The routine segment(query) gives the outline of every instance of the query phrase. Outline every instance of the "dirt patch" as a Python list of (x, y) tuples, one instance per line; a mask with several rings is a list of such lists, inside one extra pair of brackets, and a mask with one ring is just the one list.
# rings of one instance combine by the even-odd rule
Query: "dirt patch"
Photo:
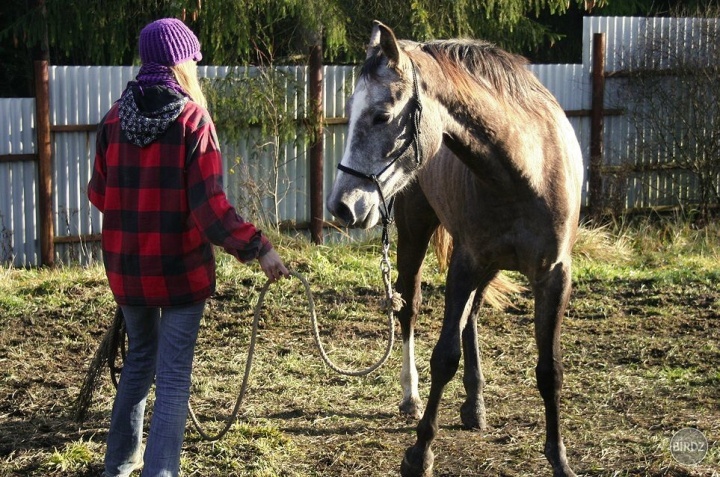
[[(584, 280), (576, 285), (564, 327), (565, 380), (562, 425), (570, 463), (579, 474), (590, 476), (714, 476), (720, 467), (720, 292), (716, 284), (691, 279), (672, 287), (652, 280), (617, 279), (612, 281)], [(299, 286), (287, 286), (267, 300), (248, 396), (239, 422), (220, 443), (207, 443), (189, 426), (182, 462), (184, 475), (211, 476), (378, 476), (397, 475), (404, 450), (414, 442), (414, 425), (398, 415), (400, 350), (397, 344), (387, 365), (365, 379), (338, 376), (323, 365), (312, 342), (304, 297)], [(112, 318), (112, 305), (101, 281), (88, 290), (71, 288), (63, 303), (49, 304), (30, 290), (23, 296), (35, 305), (0, 309), (0, 476), (99, 476), (108, 417), (114, 391), (106, 374), (86, 421), (81, 427), (71, 419), (71, 408), (93, 353)], [(534, 377), (535, 355), (530, 296), (520, 296), (517, 309), (504, 312), (485, 310), (480, 325), (489, 429), (484, 433), (461, 430), (458, 410), (464, 396), (460, 374), (447, 387), (440, 413), (440, 433), (434, 445), (436, 477), (551, 475), (543, 454), (544, 416)], [(209, 307), (199, 341), (192, 404), (210, 431), (220, 428), (233, 406), (242, 376), (255, 296), (246, 279), (223, 285)], [(377, 299), (371, 286), (339, 291), (317, 290), (318, 313), (331, 355), (359, 366), (381, 355), (385, 336), (383, 316), (366, 313)], [(429, 356), (439, 330), (443, 301), (443, 286), (424, 287), (424, 307), (416, 335), (422, 398), (426, 398), (429, 386)], [(683, 427), (694, 427), (704, 432), (711, 450), (699, 466), (684, 466), (675, 461), (669, 451), (669, 439)]]

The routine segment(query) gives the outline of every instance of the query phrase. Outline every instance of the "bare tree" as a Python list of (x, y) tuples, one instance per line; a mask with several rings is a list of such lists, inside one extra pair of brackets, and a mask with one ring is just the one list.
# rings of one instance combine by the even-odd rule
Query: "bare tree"
[[(664, 202), (697, 212), (700, 220), (706, 220), (719, 203), (720, 185), (720, 19), (694, 19), (687, 22), (675, 22), (670, 30), (662, 32), (648, 32), (638, 54), (641, 61), (640, 66), (628, 71), (622, 99), (634, 128), (638, 145), (632, 171), (645, 177), (646, 187), (664, 187), (656, 192), (664, 195)], [(660, 182), (648, 178), (656, 178), (661, 173), (665, 179)]]
[(280, 206), (285, 196), (304, 184), (293, 184), (287, 170), (290, 163), (297, 160), (297, 156), (309, 139), (304, 111), (298, 109), (303, 102), (298, 99), (302, 94), (300, 84), (292, 74), (292, 69), (276, 66), (269, 57), (266, 64), (253, 68), (236, 68), (225, 77), (205, 81), (205, 89), (215, 122), (224, 140), (235, 143), (244, 143), (248, 145), (244, 157), (227, 157), (233, 164), (229, 169), (230, 174), (240, 176), (236, 179), (241, 185), (241, 195), (235, 198), (237, 205), (256, 221), (266, 226), (277, 228), (281, 220)]

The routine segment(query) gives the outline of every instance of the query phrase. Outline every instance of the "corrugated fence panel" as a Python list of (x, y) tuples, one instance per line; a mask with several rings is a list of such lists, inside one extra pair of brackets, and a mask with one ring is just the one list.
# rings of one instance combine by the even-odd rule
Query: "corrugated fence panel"
[[(226, 171), (225, 182), (229, 198), (252, 220), (273, 220), (274, 201), (267, 196), (275, 182), (274, 161), (271, 148), (258, 146), (265, 143), (255, 130), (242, 144), (229, 144), (224, 141), (222, 147)], [(279, 168), (277, 172), (278, 190), (278, 220), (307, 224), (310, 220), (308, 189), (310, 185), (308, 147), (306, 140), (302, 134), (294, 141), (288, 142), (280, 152)], [(334, 179), (337, 164), (342, 154), (347, 124), (334, 124), (336, 119), (344, 120), (345, 101), (353, 86), (356, 67), (348, 66), (323, 66), (324, 85), (323, 108), (325, 117), (331, 123), (324, 128), (323, 143), (325, 161), (324, 166), (324, 186), (328, 191)], [(306, 67), (284, 67), (280, 69), (287, 75), (287, 92), (285, 111), (300, 120), (306, 116), (304, 110), (309, 96)], [(225, 67), (201, 67), (198, 74), (211, 78), (223, 77), (230, 70)], [(325, 210), (325, 219), (332, 220), (330, 214)], [(222, 130), (219, 134), (222, 140)]]
[[(588, 76), (592, 73), (593, 35), (601, 32), (606, 34), (606, 72), (632, 68), (632, 58), (628, 53), (644, 30), (644, 18), (586, 17), (584, 21), (583, 54), (583, 63), (588, 67)], [(635, 134), (629, 130), (630, 126), (626, 115), (604, 117), (604, 159), (603, 168), (620, 167), (627, 158), (629, 151), (635, 150)], [(626, 202), (637, 203), (638, 188), (636, 181), (625, 177), (621, 172), (609, 177), (603, 176), (606, 193), (611, 190), (616, 194), (626, 194)], [(625, 91), (622, 87), (617, 89), (621, 82), (606, 81), (605, 99), (607, 97), (606, 108), (624, 108), (626, 99), (617, 98), (617, 93)]]
[[(703, 101), (693, 96), (677, 74), (671, 72), (677, 68), (718, 66), (720, 35), (720, 19), (681, 18), (589, 17), (584, 19), (583, 59), (590, 65), (592, 37), (595, 32), (606, 32), (606, 71), (610, 74), (606, 83), (606, 107), (624, 109), (625, 115), (605, 117), (604, 152), (605, 188), (622, 201), (617, 207), (634, 208), (669, 206), (699, 201), (698, 179), (694, 173), (673, 166), (680, 154), (677, 147), (669, 146), (671, 133), (677, 138), (684, 135), (682, 123), (693, 116)], [(655, 75), (652, 80), (636, 76), (634, 80), (628, 78), (627, 72), (641, 72), (649, 70), (667, 70), (664, 76)], [(646, 91), (650, 80), (659, 91), (664, 90), (663, 100)], [(668, 121), (676, 124), (658, 128), (659, 123)]]
[[(582, 148), (586, 169), (589, 161), (589, 118), (581, 113), (590, 109), (592, 44), (593, 32), (606, 32), (606, 71), (631, 70), (650, 67), (668, 68), (686, 60), (717, 67), (719, 42), (709, 40), (718, 30), (718, 20), (642, 18), (588, 17), (584, 19), (583, 46), (583, 65), (530, 65), (530, 69), (555, 96), (566, 111), (575, 111), (569, 118)], [(225, 185), (230, 199), (250, 220), (309, 222), (309, 185), (307, 141), (302, 137), (285, 145), (279, 152), (278, 169), (275, 173), (275, 159), (256, 129), (244, 139), (230, 145), (219, 132), (225, 164)], [(623, 207), (643, 207), (676, 203), (678, 198), (691, 199), (697, 188), (696, 180), (687, 174), (676, 171), (658, 172), (653, 167), (668, 161), (668, 153), (647, 150), (646, 143), (653, 133), (647, 124), (633, 125), (627, 115), (605, 116), (605, 185), (623, 192)], [(82, 243), (73, 243), (80, 236), (100, 233), (101, 216), (86, 200), (86, 191), (95, 152), (95, 131), (91, 128), (86, 131), (53, 131), (53, 158), (56, 252), (60, 261), (91, 261), (94, 252)], [(138, 71), (140, 67), (76, 67), (54, 66), (50, 68), (51, 126), (96, 125)], [(0, 164), (0, 261), (18, 266), (37, 266), (39, 259), (36, 161), (5, 161)], [(323, 135), (325, 193), (331, 188), (346, 140), (345, 103), (356, 81), (357, 66), (325, 66), (323, 107), (328, 122)], [(0, 99), (0, 154), (34, 153), (34, 99)], [(308, 100), (307, 67), (282, 67), (288, 76), (285, 112), (301, 121)], [(641, 111), (650, 106), (628, 97), (628, 78), (609, 77), (606, 86), (606, 108), (628, 109), (634, 107)], [(201, 66), (198, 71), (201, 77), (220, 78), (232, 71), (258, 73), (254, 68)], [(277, 177), (278, 217), (267, 191)], [(666, 46), (664, 55), (653, 53), (661, 43)], [(324, 219), (333, 220), (326, 210)], [(691, 42), (697, 47), (687, 48)]]
[[(281, 203), (280, 220), (287, 222), (309, 222), (308, 194), (309, 186), (307, 148), (307, 136), (302, 132), (295, 140), (287, 143), (284, 149), (284, 156), (281, 156), (280, 166), (280, 195)], [(307, 67), (286, 67), (282, 69), (287, 75), (286, 83), (287, 87), (286, 112), (300, 122), (305, 116), (305, 104), (307, 104)]]
[[(310, 221), (309, 193), (310, 186), (309, 167), (309, 158), (305, 151), (305, 147), (301, 147), (294, 162), (295, 168), (295, 176), (294, 180), (295, 188), (295, 209), (294, 216), (289, 216), (285, 218), (288, 220), (294, 220), (300, 223)], [(305, 114), (304, 110), (306, 106), (309, 93), (307, 85), (307, 68), (303, 67), (295, 70), (294, 80), (298, 86), (296, 97), (297, 116), (300, 120)]]
[[(0, 264), (24, 267), (36, 265), (39, 260), (39, 240), (37, 226), (38, 221), (37, 186), (37, 161), (11, 161), (0, 162)], [(0, 98), (0, 154), (36, 154), (34, 133), (35, 117), (35, 100), (30, 98), (14, 99)]]
[(593, 37), (595, 33), (606, 33), (606, 71), (613, 71), (636, 68), (643, 63), (641, 55), (636, 54), (636, 49), (641, 39), (647, 39), (647, 22), (654, 19), (635, 17), (584, 17), (583, 22), (583, 64), (588, 65), (588, 69), (592, 64), (592, 55)]
[[(618, 196), (621, 201), (624, 194), (624, 206), (642, 206), (645, 200), (641, 178), (633, 176), (621, 168), (626, 162), (630, 154), (637, 152), (641, 141), (626, 115), (612, 117), (606, 117), (604, 123), (604, 167), (617, 168), (615, 173), (604, 177), (605, 191)], [(597, 18), (593, 22), (610, 22), (606, 29), (607, 40), (606, 57), (606, 71), (616, 71), (635, 68), (636, 64), (629, 53), (633, 45), (637, 44), (639, 38), (644, 38), (646, 31), (646, 19), (642, 18), (609, 19)], [(606, 96), (610, 107), (627, 108), (627, 80), (606, 81)], [(638, 60), (641, 55), (634, 55)]]
[[(248, 137), (240, 140), (237, 144), (231, 144), (224, 140), (222, 129), (218, 133), (221, 140), (225, 171), (225, 184), (229, 198), (249, 220), (256, 221), (265, 220), (270, 222), (281, 221), (292, 221), (303, 222), (309, 219), (306, 192), (308, 188), (306, 148), (304, 135), (300, 134), (295, 140), (281, 145), (277, 151), (274, 138), (261, 138), (257, 129), (249, 132)], [(307, 100), (306, 67), (277, 67), (285, 84), (280, 86), (287, 92), (284, 103), (280, 106), (286, 115), (301, 121), (304, 116), (304, 106)], [(239, 76), (246, 74), (255, 75), (259, 74), (257, 68), (247, 68), (211, 67), (199, 67), (199, 76), (207, 78), (223, 78), (231, 72)], [(277, 217), (275, 217), (275, 205), (277, 201)]]
[[(221, 140), (221, 151), (223, 154), (224, 164), (224, 183), (229, 199), (232, 203), (237, 204), (240, 198), (243, 189), (237, 181), (232, 178), (238, 173), (242, 158), (247, 156), (244, 154), (245, 149), (239, 144), (228, 144)], [(198, 66), (198, 77), (212, 79), (226, 77), (231, 71), (238, 75), (244, 68), (235, 68), (219, 66)]]
[[(359, 70), (352, 66), (332, 66), (325, 69), (326, 82), (325, 87), (325, 99), (324, 108), (325, 116), (330, 122), (325, 128), (324, 141), (324, 162), (323, 175), (325, 196), (330, 192), (337, 172), (337, 164), (341, 161), (344, 150), (347, 131), (347, 123), (338, 124), (332, 120), (345, 119), (346, 100), (352, 92), (356, 80), (356, 76)], [(324, 208), (324, 219), (330, 221), (335, 218)]]
[[(101, 232), (101, 214), (91, 206), (87, 198), (87, 184), (91, 175), (95, 151), (95, 130), (91, 128), (86, 131), (53, 131), (53, 182), (55, 231), (58, 241), (55, 246), (56, 257), (63, 263), (81, 262), (85, 263), (99, 258), (97, 244), (78, 242), (76, 238)], [(55, 66), (50, 68), (50, 105), (51, 127), (64, 126), (92, 126), (98, 124), (106, 112), (119, 97), (129, 81), (133, 80), (139, 70), (138, 67), (121, 66), (117, 67)], [(64, 239), (74, 239), (70, 243)]]

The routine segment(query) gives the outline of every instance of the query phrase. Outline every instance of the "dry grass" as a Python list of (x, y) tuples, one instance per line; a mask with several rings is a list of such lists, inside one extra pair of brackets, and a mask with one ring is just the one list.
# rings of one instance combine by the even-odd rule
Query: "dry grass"
[[(642, 224), (582, 232), (575, 269), (575, 289), (565, 322), (563, 339), (566, 374), (563, 403), (563, 428), (570, 461), (577, 473), (588, 476), (714, 476), (720, 467), (720, 348), (719, 229), (695, 231), (681, 224)], [(404, 449), (414, 442), (414, 424), (398, 416), (400, 351), (397, 345), (387, 365), (365, 379), (338, 376), (323, 365), (312, 342), (307, 309), (300, 283), (294, 279), (274, 286), (267, 295), (249, 392), (239, 421), (221, 442), (206, 443), (189, 427), (182, 459), (184, 476), (396, 476)], [(100, 268), (67, 268), (55, 271), (2, 269), (0, 280), (0, 476), (99, 476), (113, 389), (107, 376), (82, 428), (70, 420), (71, 406), (93, 353), (112, 318), (113, 305)], [(551, 475), (543, 454), (544, 418), (534, 376), (535, 356), (531, 297), (524, 293), (514, 296), (516, 309), (486, 311), (480, 323), (489, 430), (485, 433), (463, 431), (459, 425), (459, 409), (464, 393), (459, 375), (448, 385), (440, 411), (440, 433), (434, 446), (436, 477)], [(379, 268), (379, 247), (374, 243), (313, 247), (299, 240), (276, 238), (281, 254), (312, 283), (324, 340), (333, 358), (345, 365), (360, 367), (380, 357), (386, 337), (384, 317), (378, 307), (382, 291)], [(208, 431), (218, 431), (232, 408), (242, 377), (254, 306), (263, 281), (257, 268), (240, 265), (223, 256), (219, 261), (220, 286), (209, 306), (198, 346), (192, 403)], [(431, 254), (424, 278), (424, 305), (416, 337), (422, 397), (429, 389), (429, 357), (439, 329), (445, 285)], [(678, 464), (668, 451), (671, 434), (687, 425), (704, 431), (712, 451), (698, 467)]]

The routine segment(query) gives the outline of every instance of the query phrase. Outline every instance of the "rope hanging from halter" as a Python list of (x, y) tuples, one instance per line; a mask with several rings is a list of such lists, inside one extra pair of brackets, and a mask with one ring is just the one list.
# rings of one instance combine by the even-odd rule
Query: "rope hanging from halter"
[[(388, 294), (388, 318), (389, 338), (383, 356), (375, 363), (366, 368), (358, 370), (350, 370), (340, 367), (333, 363), (327, 354), (321, 341), (313, 297), (308, 281), (300, 274), (290, 269), (290, 274), (300, 280), (304, 286), (310, 314), (313, 336), (323, 361), (333, 370), (341, 374), (353, 376), (364, 376), (376, 370), (386, 362), (391, 353), (394, 342), (394, 320), (392, 304), (392, 288), (385, 288)], [(255, 309), (250, 343), (246, 361), (245, 371), (240, 391), (236, 400), (234, 408), (222, 430), (217, 435), (211, 435), (204, 431), (191, 405), (188, 404), (189, 414), (194, 426), (203, 439), (210, 441), (220, 440), (229, 430), (237, 418), (242, 403), (247, 390), (254, 352), (261, 311), (265, 296), (272, 281), (268, 280), (261, 290)]]

